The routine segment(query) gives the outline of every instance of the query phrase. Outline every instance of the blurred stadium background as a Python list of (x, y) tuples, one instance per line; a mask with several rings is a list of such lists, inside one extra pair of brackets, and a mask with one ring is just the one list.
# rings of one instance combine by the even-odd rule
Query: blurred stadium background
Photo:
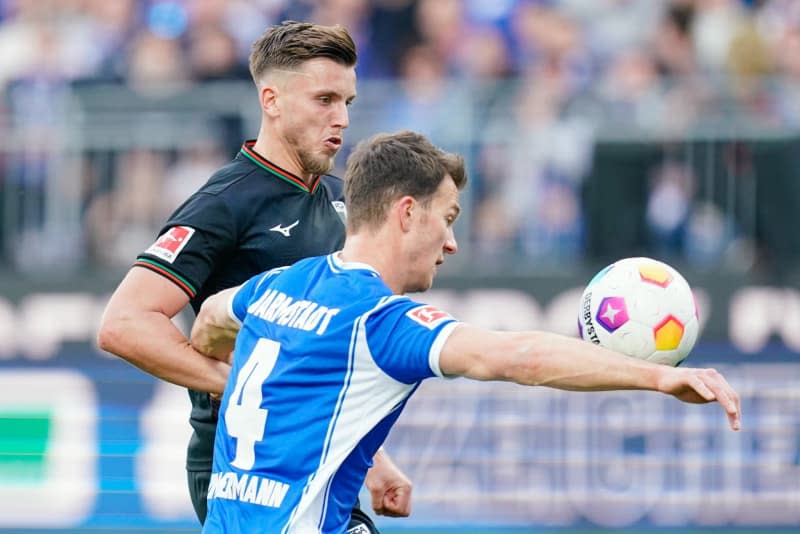
[(744, 431), (729, 433), (717, 407), (687, 407), (659, 396), (636, 393), (575, 394), (455, 381), (424, 384), (389, 440), (388, 449), (415, 482), (415, 511), (409, 520), (378, 519), (387, 532), (608, 532), (620, 529), (666, 532), (796, 532), (800, 523), (800, 295), (798, 291), (800, 179), (800, 2), (792, 0), (249, 0), (0, 0), (0, 530), (11, 532), (196, 532), (183, 472), (189, 402), (183, 390), (159, 382), (94, 348), (94, 333), (105, 301), (137, 253), (150, 245), (167, 214), (258, 130), (258, 105), (245, 67), (249, 43), (270, 24), (287, 18), (344, 24), (360, 46), (359, 91), (338, 172), (355, 141), (376, 132), (410, 127), (467, 156), (471, 177), (459, 226), (460, 254), (447, 264), (430, 297), (465, 320), (497, 328), (546, 328), (574, 334), (578, 295), (594, 271), (620, 256), (651, 255), (677, 266), (696, 289), (704, 330), (690, 362), (722, 368), (744, 397)]

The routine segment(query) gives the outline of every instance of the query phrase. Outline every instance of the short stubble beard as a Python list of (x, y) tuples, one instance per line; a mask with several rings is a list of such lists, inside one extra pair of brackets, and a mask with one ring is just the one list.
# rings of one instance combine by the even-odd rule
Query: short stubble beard
[(314, 175), (321, 175), (326, 174), (332, 170), (334, 166), (334, 158), (332, 157), (321, 159), (316, 158), (304, 151), (298, 151), (298, 157), (304, 171)]

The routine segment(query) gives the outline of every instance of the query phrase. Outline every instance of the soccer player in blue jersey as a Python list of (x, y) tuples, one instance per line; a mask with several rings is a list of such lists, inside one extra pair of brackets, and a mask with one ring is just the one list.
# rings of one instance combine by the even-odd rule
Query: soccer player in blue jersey
[(299, 534), (346, 532), (349, 514), (372, 458), (420, 382), (426, 378), (463, 376), (478, 380), (500, 380), (572, 390), (644, 389), (662, 392), (692, 403), (720, 402), (733, 429), (740, 428), (740, 397), (714, 369), (671, 368), (624, 356), (581, 340), (543, 332), (498, 332), (459, 322), (444, 311), (402, 295), (430, 288), (438, 265), (458, 249), (452, 226), (460, 212), (459, 193), (467, 181), (462, 158), (439, 150), (417, 133), (382, 134), (360, 144), (348, 159), (344, 193), (349, 209), (346, 240), (342, 251), (301, 261), (290, 267), (274, 269), (206, 300), (193, 327), (191, 342), (200, 352), (225, 360), (236, 343), (231, 372), (222, 400), (209, 493), (209, 514), (203, 533), (244, 532)]
[[(201, 523), (205, 516), (219, 403), (216, 397), (222, 393), (231, 366), (226, 361), (211, 359), (195, 351), (170, 319), (189, 304), (196, 312), (208, 295), (243, 282), (262, 271), (340, 249), (344, 241), (342, 181), (329, 174), (349, 123), (348, 107), (356, 95), (356, 47), (346, 28), (288, 21), (272, 27), (254, 43), (249, 65), (258, 93), (262, 120), (257, 139), (243, 143), (240, 153), (176, 210), (163, 227), (156, 242), (140, 255), (108, 303), (97, 339), (100, 347), (121, 357), (157, 377), (189, 388), (193, 433), (187, 452), (187, 472), (191, 499)], [(367, 484), (376, 513), (403, 516), (410, 512), (411, 484), (384, 452), (378, 451)], [(375, 531), (370, 518), (356, 508), (353, 512), (353, 528), (362, 527)]]

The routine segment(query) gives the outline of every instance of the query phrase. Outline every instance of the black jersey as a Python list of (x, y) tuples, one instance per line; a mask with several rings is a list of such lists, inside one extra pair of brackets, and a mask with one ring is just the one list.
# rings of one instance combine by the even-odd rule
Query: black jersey
[[(247, 141), (234, 160), (215, 173), (206, 184), (178, 208), (164, 226), (157, 241), (137, 258), (136, 265), (149, 269), (171, 280), (186, 293), (195, 312), (206, 298), (220, 290), (239, 285), (254, 275), (273, 268), (288, 265), (307, 257), (327, 254), (341, 248), (344, 242), (344, 208), (341, 179), (331, 176), (319, 176), (310, 188), (297, 177), (266, 160), (252, 149), (254, 141)], [(187, 457), (187, 468), (191, 471), (210, 471), (211, 467), (218, 405), (210, 399), (208, 394), (190, 390), (192, 409), (190, 422), (194, 430)]]

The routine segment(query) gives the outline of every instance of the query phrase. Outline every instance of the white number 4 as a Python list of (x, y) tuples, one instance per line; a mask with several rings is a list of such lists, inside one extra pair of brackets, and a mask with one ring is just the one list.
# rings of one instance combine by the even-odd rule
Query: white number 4
[(248, 359), (237, 375), (235, 387), (224, 415), (228, 433), (232, 437), (237, 438), (236, 453), (232, 465), (241, 469), (248, 470), (252, 468), (255, 461), (255, 444), (263, 439), (264, 431), (268, 413), (266, 409), (261, 408), (262, 397), (262, 385), (274, 368), (280, 349), (280, 344), (274, 341), (261, 338), (257, 343)]

